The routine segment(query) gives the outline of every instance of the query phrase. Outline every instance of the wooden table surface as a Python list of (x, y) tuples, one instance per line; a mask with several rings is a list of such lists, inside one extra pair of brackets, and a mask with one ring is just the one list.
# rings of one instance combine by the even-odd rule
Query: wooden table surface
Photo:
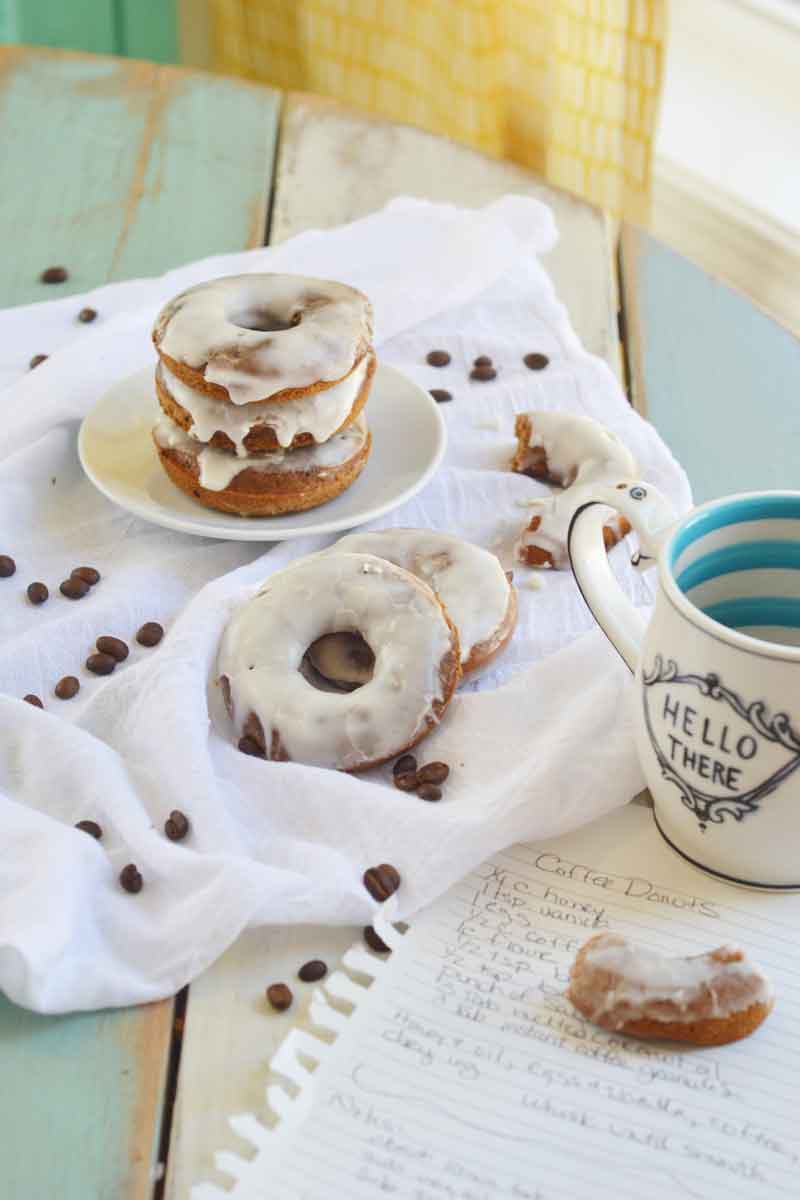
[[(370, 119), (309, 96), (279, 93), (244, 82), (126, 60), (0, 47), (0, 118), (4, 186), (0, 192), (1, 306), (46, 300), (115, 280), (157, 273), (198, 257), (281, 241), (308, 227), (328, 227), (367, 213), (400, 193), (477, 207), (509, 191), (537, 196), (552, 205), (562, 238), (545, 263), (582, 341), (617, 373), (637, 408), (651, 418), (688, 471), (698, 499), (755, 487), (798, 486), (794, 466), (800, 459), (800, 344), (746, 301), (640, 231), (624, 227), (619, 243), (614, 225), (595, 209), (547, 186), (527, 172), (415, 130)], [(228, 1115), (248, 1109), (267, 1119), (268, 1060), (287, 1030), (304, 1019), (306, 995), (290, 1014), (268, 1013), (262, 994), (266, 982), (295, 975), (299, 963), (317, 956), (334, 965), (358, 932), (351, 929), (305, 928), (250, 931), (182, 995), (140, 1008), (53, 1018), (37, 1016), (0, 999), (0, 1116), (3, 1192), (11, 1200), (186, 1200), (194, 1181), (230, 1182), (214, 1165), (215, 1151), (244, 1148), (228, 1126)], [(43, 266), (67, 264), (70, 280), (56, 290), (37, 282)]]

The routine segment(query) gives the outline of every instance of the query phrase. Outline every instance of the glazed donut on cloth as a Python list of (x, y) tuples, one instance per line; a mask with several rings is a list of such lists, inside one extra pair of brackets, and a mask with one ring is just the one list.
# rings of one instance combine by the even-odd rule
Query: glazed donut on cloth
[[(227, 708), (240, 737), (240, 750), (274, 760), (290, 761), (348, 771), (360, 771), (394, 758), (417, 743), (440, 721), (458, 683), (460, 654), (458, 635), (436, 595), (425, 583), (395, 565), (367, 553), (314, 554), (276, 573), (232, 615), (222, 637), (218, 658), (218, 677)], [(353, 692), (318, 691), (300, 671), (308, 646), (327, 633), (360, 633), (374, 654), (373, 678)]]
[[(531, 501), (529, 505), (534, 514), (515, 545), (515, 554), (518, 560), (530, 566), (568, 568), (567, 539), (570, 522), (582, 499), (580, 488), (584, 485), (601, 482), (616, 485), (619, 481), (638, 477), (638, 467), (633, 456), (618, 436), (589, 417), (561, 412), (529, 412), (517, 415), (515, 428), (518, 446), (511, 462), (511, 470), (558, 486), (564, 490), (559, 494)], [(609, 550), (631, 530), (625, 517), (611, 513), (602, 530), (606, 546)]]
[(156, 318), (152, 334), (156, 350), (170, 372), (190, 388), (238, 406), (270, 399), (274, 403), (295, 400), (345, 379), (364, 358), (372, 342), (372, 310), (366, 295), (344, 284), (300, 276), (276, 274), (230, 276), (195, 285), (169, 301)]
[(293, 400), (268, 400), (239, 405), (187, 385), (160, 360), (156, 369), (156, 389), (162, 411), (175, 423), (198, 440), (215, 448), (235, 451), (240, 454), (255, 453), (324, 442), (353, 421), (361, 411), (368, 397), (376, 365), (375, 353), (370, 349), (348, 375), (338, 383), (305, 393)]
[[(357, 552), (373, 554), (410, 572), (430, 585), (441, 601), (458, 631), (461, 650), (461, 669), (464, 674), (483, 667), (506, 645), (514, 630), (517, 616), (516, 592), (495, 555), (454, 535), (430, 530), (399, 528), (345, 535), (324, 553)], [(349, 662), (350, 651), (346, 644), (330, 639), (311, 654), (313, 665), (327, 678), (347, 683), (360, 681), (363, 668), (358, 662)]]
[(262, 516), (305, 511), (335, 498), (352, 484), (365, 466), (371, 449), (371, 436), (361, 416), (323, 444), (242, 457), (198, 442), (163, 415), (153, 429), (153, 438), (161, 464), (172, 482), (185, 493), (210, 508), (241, 516)]
[(696, 956), (671, 958), (633, 944), (619, 934), (605, 933), (594, 936), (581, 947), (571, 968), (568, 998), (584, 1017), (605, 1029), (642, 1038), (664, 1039), (702, 1045), (722, 1045), (748, 1036), (767, 1018), (774, 1004), (773, 989), (759, 968), (749, 962), (741, 950), (727, 946)]

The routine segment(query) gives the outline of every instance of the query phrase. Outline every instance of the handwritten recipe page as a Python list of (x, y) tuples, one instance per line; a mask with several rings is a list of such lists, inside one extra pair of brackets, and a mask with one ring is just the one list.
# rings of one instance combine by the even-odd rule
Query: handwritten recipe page
[[(302, 1098), (239, 1176), (235, 1199), (318, 1200), (389, 1196), (412, 1200), (581, 1200), (605, 1195), (633, 1200), (797, 1197), (800, 1193), (800, 952), (800, 897), (751, 893), (717, 883), (686, 865), (661, 842), (647, 810), (630, 806), (578, 832), (538, 847), (518, 846), (496, 856), (416, 919), (367, 990), (352, 984), (346, 994), (363, 993), (348, 1019), (336, 1014), (341, 1031), (304, 1085)], [(741, 945), (771, 978), (778, 996), (774, 1013), (750, 1039), (713, 1050), (628, 1039), (586, 1023), (564, 996), (570, 964), (580, 943), (599, 930), (614, 930), (670, 955), (694, 954), (728, 942)]]

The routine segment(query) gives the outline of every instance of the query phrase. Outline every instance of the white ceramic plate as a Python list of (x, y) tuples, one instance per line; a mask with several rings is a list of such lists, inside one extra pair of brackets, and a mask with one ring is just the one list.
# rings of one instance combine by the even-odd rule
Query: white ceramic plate
[(106, 497), (145, 520), (190, 534), (234, 540), (275, 541), (301, 535), (341, 531), (380, 517), (416, 494), (430, 479), (444, 455), (446, 436), (443, 418), (430, 395), (395, 369), (379, 363), (365, 412), (373, 440), (371, 455), (359, 478), (342, 495), (308, 512), (270, 517), (242, 518), (217, 512), (199, 505), (172, 484), (159, 463), (150, 433), (157, 416), (158, 404), (155, 394), (152, 368), (136, 373), (111, 388), (82, 422), (78, 441), (79, 458), (88, 477)]

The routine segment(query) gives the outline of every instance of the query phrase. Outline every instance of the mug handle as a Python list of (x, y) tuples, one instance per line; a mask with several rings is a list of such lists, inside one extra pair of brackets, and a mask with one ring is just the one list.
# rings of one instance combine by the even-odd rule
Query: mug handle
[(603, 510), (608, 506), (625, 516), (638, 536), (642, 556), (656, 558), (664, 539), (678, 518), (671, 504), (651, 483), (636, 481), (613, 486), (588, 485), (581, 503), (572, 516), (567, 537), (567, 547), (571, 568), (583, 597), (596, 620), (631, 671), (635, 672), (647, 621), (621, 589), (610, 568), (602, 531), (609, 514)]

